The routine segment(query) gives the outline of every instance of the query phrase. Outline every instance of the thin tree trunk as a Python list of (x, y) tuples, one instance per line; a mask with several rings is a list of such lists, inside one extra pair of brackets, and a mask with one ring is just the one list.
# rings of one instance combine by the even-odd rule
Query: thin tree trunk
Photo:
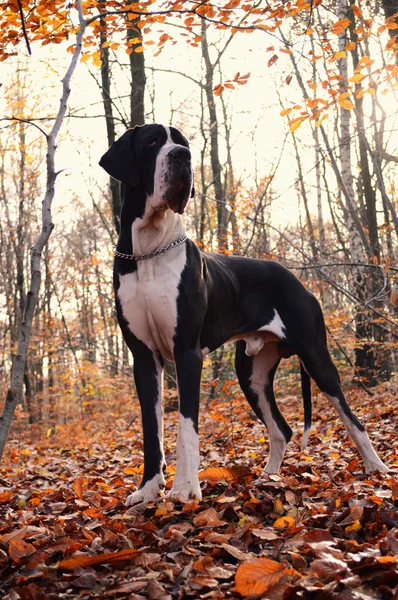
[[(111, 92), (111, 77), (109, 63), (109, 47), (104, 45), (107, 41), (106, 21), (100, 18), (100, 33), (101, 69), (101, 90), (103, 101), (106, 124), (108, 145), (111, 146), (114, 142), (116, 138), (112, 103)], [(121, 208), (120, 191), (120, 186), (118, 181), (110, 177), (110, 184), (113, 220), (117, 234), (120, 230), (120, 212)], [(106, 8), (106, 2), (100, 1), (99, 8), (101, 13), (105, 12)]]
[[(130, 118), (130, 126), (133, 127), (145, 124), (145, 117), (144, 102), (146, 78), (145, 71), (144, 52), (135, 52), (134, 49), (141, 47), (143, 42), (141, 31), (135, 21), (129, 21), (127, 27), (127, 36), (128, 42), (133, 50), (129, 55), (131, 79), (130, 107), (131, 111)], [(126, 5), (134, 3), (130, 1)]]
[[(372, 336), (372, 332), (367, 311), (357, 305), (355, 317), (357, 341), (355, 353), (355, 362), (357, 375), (371, 384), (376, 383), (374, 355), (372, 347), (369, 343)], [(351, 111), (340, 107), (340, 151), (341, 175), (345, 188), (350, 199), (350, 205), (355, 206), (354, 180), (352, 170), (351, 145)], [(362, 243), (361, 237), (354, 221), (351, 217), (351, 211), (347, 211), (347, 226), (349, 233), (351, 260), (356, 263), (366, 262), (371, 256), (366, 256)], [(352, 266), (355, 295), (360, 299), (362, 305), (366, 302), (368, 295), (367, 285), (363, 270)], [(341, 93), (346, 92), (349, 87), (348, 82), (348, 69), (347, 58), (341, 58), (338, 63), (340, 76), (340, 85)], [(338, 0), (339, 19), (350, 18), (351, 10), (347, 0)], [(346, 29), (339, 36), (339, 50), (344, 50), (349, 41)], [(372, 254), (372, 247), (369, 243), (370, 254)]]
[(22, 322), (20, 329), (17, 352), (11, 372), (11, 379), (2, 413), (0, 417), (0, 460), (3, 454), (15, 409), (22, 396), (25, 369), (27, 358), (31, 328), (40, 289), (41, 275), (40, 267), (42, 251), (49, 238), (54, 227), (52, 222), (51, 207), (55, 192), (55, 183), (57, 175), (55, 168), (55, 153), (58, 135), (66, 113), (68, 100), (70, 93), (70, 82), (78, 62), (82, 47), (82, 42), (86, 26), (82, 6), (82, 0), (76, 0), (80, 26), (76, 35), (76, 46), (69, 66), (62, 81), (62, 94), (60, 98), (60, 106), (53, 126), (50, 132), (46, 137), (47, 143), (47, 178), (46, 189), (42, 204), (42, 226), (38, 237), (32, 248), (31, 257), (31, 273), (30, 288), (27, 295)]
[(221, 173), (222, 169), (219, 157), (218, 138), (218, 123), (213, 90), (214, 85), (213, 74), (213, 66), (210, 59), (207, 37), (207, 26), (205, 20), (202, 18), (202, 27), (201, 31), (202, 37), (201, 44), (203, 57), (205, 65), (205, 88), (210, 121), (210, 154), (214, 188), (217, 207), (217, 233), (218, 247), (220, 251), (226, 249), (227, 245), (227, 234), (226, 211), (224, 192), (221, 179)]

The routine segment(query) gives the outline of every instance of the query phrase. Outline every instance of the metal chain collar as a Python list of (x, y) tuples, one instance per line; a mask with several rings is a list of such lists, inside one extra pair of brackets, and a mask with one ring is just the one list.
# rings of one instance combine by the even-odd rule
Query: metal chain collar
[(159, 255), (169, 250), (182, 244), (187, 240), (187, 236), (183, 235), (182, 237), (177, 240), (172, 242), (166, 246), (162, 248), (156, 250), (150, 254), (144, 254), (137, 256), (129, 254), (125, 254), (120, 252), (115, 249), (114, 257), (117, 257), (129, 260), (135, 260), (137, 261), (149, 259)]

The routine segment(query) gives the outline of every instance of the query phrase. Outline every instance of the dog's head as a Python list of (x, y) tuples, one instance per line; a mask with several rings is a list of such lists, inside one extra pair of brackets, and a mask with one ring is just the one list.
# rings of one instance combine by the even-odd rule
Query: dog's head
[(131, 187), (140, 187), (145, 190), (147, 203), (154, 210), (168, 207), (175, 212), (182, 214), (190, 197), (194, 196), (193, 175), (191, 165), (191, 155), (188, 142), (178, 129), (157, 124), (150, 124), (137, 127), (126, 131), (109, 149), (102, 157), (99, 164), (114, 178)]

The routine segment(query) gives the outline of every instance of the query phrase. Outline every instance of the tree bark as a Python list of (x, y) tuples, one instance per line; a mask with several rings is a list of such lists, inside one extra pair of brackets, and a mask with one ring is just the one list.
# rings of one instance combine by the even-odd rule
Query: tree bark
[[(111, 93), (111, 76), (109, 64), (109, 47), (103, 47), (107, 40), (106, 21), (100, 18), (100, 35), (101, 67), (101, 91), (103, 102), (106, 124), (108, 145), (111, 146), (114, 142), (116, 138)], [(112, 209), (113, 221), (118, 234), (120, 230), (120, 212), (121, 208), (120, 189), (119, 182), (110, 177), (110, 184)], [(105, 12), (106, 8), (106, 2), (100, 1), (99, 8), (101, 13)]]
[[(142, 46), (143, 41), (141, 31), (135, 21), (129, 21), (127, 27), (127, 39), (133, 51), (129, 55), (130, 64), (131, 82), (130, 105), (131, 112), (130, 117), (130, 126), (133, 127), (145, 124), (145, 117), (144, 102), (146, 78), (145, 71), (144, 52), (135, 52), (134, 49)], [(131, 3), (129, 1), (127, 5)]]
[(221, 177), (222, 168), (219, 157), (218, 136), (218, 123), (213, 90), (214, 85), (213, 76), (213, 66), (210, 59), (207, 35), (207, 28), (205, 20), (202, 19), (201, 31), (202, 37), (201, 44), (203, 57), (205, 65), (205, 88), (210, 121), (210, 154), (214, 189), (217, 208), (217, 231), (218, 249), (222, 251), (227, 248), (227, 233), (226, 210), (225, 200)]
[(38, 298), (41, 280), (41, 273), (40, 266), (42, 251), (48, 240), (54, 227), (52, 222), (51, 207), (55, 192), (55, 183), (57, 175), (55, 168), (55, 154), (58, 135), (66, 113), (68, 100), (70, 93), (70, 82), (78, 62), (81, 53), (83, 36), (86, 28), (82, 6), (82, 0), (75, 0), (79, 16), (79, 28), (76, 35), (76, 46), (69, 66), (62, 81), (62, 92), (59, 109), (50, 133), (46, 136), (47, 142), (47, 178), (46, 189), (42, 204), (42, 225), (41, 230), (31, 252), (31, 271), (30, 288), (27, 295), (22, 322), (19, 333), (18, 346), (14, 364), (12, 365), (10, 386), (8, 390), (2, 413), (0, 417), (0, 460), (3, 454), (16, 406), (21, 401), (23, 389), (24, 377), (32, 323)]
[[(356, 375), (369, 384), (376, 384), (376, 379), (374, 355), (370, 342), (372, 335), (372, 331), (369, 321), (369, 315), (363, 307), (357, 306), (355, 317), (357, 341), (355, 352)], [(352, 206), (355, 206), (354, 180), (352, 170), (351, 143), (351, 111), (340, 107), (340, 152), (341, 176)], [(370, 255), (366, 257), (360, 234), (352, 217), (352, 212), (347, 210), (347, 226), (349, 233), (349, 240), (351, 260), (356, 263), (367, 262), (367, 258), (371, 259), (373, 251), (370, 243)], [(364, 305), (368, 296), (367, 283), (365, 279), (363, 270), (353, 266), (353, 278), (355, 294)], [(349, 88), (348, 81), (348, 69), (347, 58), (341, 58), (338, 62), (340, 77), (340, 88), (342, 94)], [(350, 18), (351, 7), (346, 0), (338, 0), (338, 10), (340, 19)], [(339, 50), (343, 51), (349, 41), (346, 29), (339, 36)]]

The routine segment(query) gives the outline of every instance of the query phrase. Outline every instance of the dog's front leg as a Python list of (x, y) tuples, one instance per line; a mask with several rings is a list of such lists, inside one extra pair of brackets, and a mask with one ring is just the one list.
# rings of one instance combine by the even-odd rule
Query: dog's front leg
[(141, 409), (144, 441), (144, 475), (139, 489), (128, 497), (126, 503), (128, 505), (153, 500), (158, 496), (159, 490), (165, 486), (163, 471), (165, 464), (163, 445), (163, 409), (162, 402), (163, 358), (159, 355), (154, 354), (148, 347), (138, 353), (134, 353), (134, 376)]
[(179, 496), (201, 499), (202, 495), (198, 478), (199, 461), (199, 452), (198, 419), (200, 395), (200, 383), (202, 367), (202, 355), (199, 348), (194, 350), (177, 350), (174, 354), (177, 375), (179, 395), (179, 424), (177, 444), (177, 468), (170, 495), (174, 497)]

